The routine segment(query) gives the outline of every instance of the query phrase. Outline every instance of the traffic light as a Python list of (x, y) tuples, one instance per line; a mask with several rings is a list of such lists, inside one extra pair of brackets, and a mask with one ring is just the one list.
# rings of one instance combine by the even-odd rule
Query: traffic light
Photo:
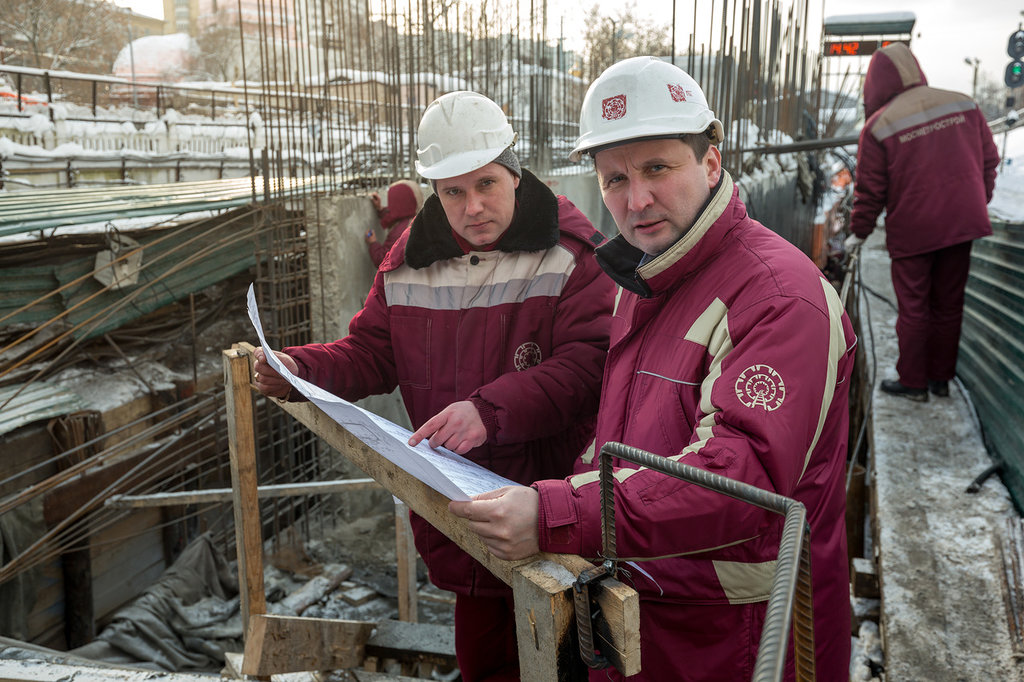
[(1013, 60), (1007, 65), (1004, 76), (1004, 81), (1007, 87), (1014, 88), (1024, 85), (1024, 64), (1021, 60), (1024, 55), (1024, 31), (1020, 27), (1010, 36), (1007, 48), (1008, 54)]
[(1007, 87), (1014, 88), (1021, 86), (1024, 82), (1024, 63), (1018, 60), (1014, 60), (1007, 65), (1004, 76), (1004, 81)]

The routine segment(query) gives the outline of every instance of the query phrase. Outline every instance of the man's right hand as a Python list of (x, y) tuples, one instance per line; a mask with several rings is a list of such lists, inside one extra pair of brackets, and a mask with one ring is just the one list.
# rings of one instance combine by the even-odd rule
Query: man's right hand
[(374, 192), (369, 195), (370, 200), (378, 214), (381, 212), (382, 206), (381, 199), (378, 193)]
[[(270, 397), (286, 399), (290, 392), (292, 387), (269, 363), (262, 347), (257, 347), (254, 352), (254, 383), (257, 390)], [(284, 353), (275, 351), (275, 355), (288, 370), (297, 376), (298, 368), (294, 359)]]

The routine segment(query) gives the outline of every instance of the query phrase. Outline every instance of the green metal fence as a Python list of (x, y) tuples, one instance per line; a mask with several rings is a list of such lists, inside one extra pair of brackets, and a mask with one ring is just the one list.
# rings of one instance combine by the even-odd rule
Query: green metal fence
[(987, 446), (997, 461), (1003, 464), (1002, 477), (1019, 510), (1024, 510), (1024, 225), (993, 221), (993, 236), (975, 242), (966, 294), (963, 327), (957, 373), (969, 391), (981, 422)]

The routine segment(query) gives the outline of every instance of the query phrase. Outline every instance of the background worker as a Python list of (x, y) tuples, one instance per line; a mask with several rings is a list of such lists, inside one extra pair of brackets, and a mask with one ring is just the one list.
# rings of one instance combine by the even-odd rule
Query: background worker
[[(410, 445), (427, 438), (431, 447), (445, 446), (506, 477), (522, 483), (570, 474), (573, 461), (593, 439), (598, 393), (605, 361), (614, 288), (594, 261), (594, 247), (605, 240), (567, 199), (558, 196), (521, 166), (511, 147), (516, 136), (499, 106), (481, 94), (454, 91), (429, 104), (419, 124), (417, 171), (432, 182), (437, 193), (427, 199), (412, 225), (383, 260), (363, 309), (351, 321), (348, 336), (336, 342), (285, 348), (280, 359), (298, 375), (350, 401), (399, 387), (415, 430)], [(436, 586), (456, 592), (455, 621), (456, 652), (465, 681), (519, 679), (512, 590), (422, 519), (413, 516), (414, 540)], [(268, 396), (289, 397), (290, 387), (256, 352), (256, 387)]]
[[(802, 501), (807, 509), (810, 533), (817, 680), (847, 680), (850, 648), (850, 602), (845, 530), (844, 470), (848, 425), (848, 388), (856, 340), (837, 293), (809, 259), (788, 242), (749, 217), (716, 147), (724, 133), (697, 83), (681, 69), (652, 57), (637, 57), (612, 65), (590, 87), (583, 102), (579, 138), (572, 156), (592, 155), (604, 200), (621, 233), (596, 251), (599, 263), (624, 290), (617, 303), (598, 416), (596, 449), (613, 440)], [(641, 672), (635, 680), (751, 680), (783, 525), (782, 517), (651, 470), (615, 461), (616, 550), (620, 557), (646, 559), (641, 568), (620, 573), (640, 594)], [(520, 559), (540, 550), (598, 557), (602, 549), (597, 459), (580, 459), (574, 477), (503, 489), (448, 505), (453, 514), (466, 518), (496, 557)], [(614, 670), (592, 671), (591, 680), (622, 679)]]
[(407, 179), (403, 179), (391, 184), (387, 192), (387, 206), (382, 206), (380, 195), (375, 192), (370, 195), (371, 201), (379, 217), (381, 228), (385, 237), (383, 243), (379, 242), (373, 229), (367, 231), (365, 237), (370, 257), (376, 267), (379, 267), (385, 256), (399, 238), (411, 224), (422, 203), (422, 193), (417, 183)]
[(972, 240), (992, 234), (987, 208), (993, 192), (999, 156), (988, 125), (977, 104), (968, 95), (929, 87), (917, 60), (905, 44), (894, 43), (873, 53), (866, 75), (863, 92), (866, 121), (859, 138), (856, 180), (848, 250), (858, 245), (874, 230), (878, 217), (885, 211), (886, 244), (891, 258), (891, 276), (898, 307), (896, 327), (899, 353), (896, 367), (898, 379), (881, 381), (882, 391), (921, 402), (928, 400), (929, 390), (937, 396), (949, 396), (948, 382), (955, 374)]

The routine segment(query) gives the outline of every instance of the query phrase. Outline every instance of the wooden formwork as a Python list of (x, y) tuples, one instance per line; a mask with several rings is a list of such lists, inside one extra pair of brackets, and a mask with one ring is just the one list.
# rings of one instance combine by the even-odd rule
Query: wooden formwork
[[(594, 566), (583, 557), (542, 553), (524, 560), (504, 561), (491, 554), (465, 521), (447, 512), (449, 500), (363, 443), (310, 402), (280, 403), (280, 407), (367, 473), (413, 511), (431, 523), (513, 589), (520, 664), (523, 679), (540, 682), (570, 680), (577, 676), (580, 666), (576, 642), (572, 585), (580, 573)], [(357, 622), (267, 616), (263, 585), (262, 542), (259, 522), (254, 429), (252, 414), (252, 345), (237, 344), (231, 349), (223, 351), (242, 615), (247, 632), (242, 674), (263, 676), (281, 672), (351, 668), (369, 634)], [(598, 648), (624, 676), (640, 671), (639, 599), (636, 591), (614, 580), (605, 580), (596, 596), (604, 622), (598, 630)], [(408, 568), (410, 548), (406, 546), (397, 554)]]

